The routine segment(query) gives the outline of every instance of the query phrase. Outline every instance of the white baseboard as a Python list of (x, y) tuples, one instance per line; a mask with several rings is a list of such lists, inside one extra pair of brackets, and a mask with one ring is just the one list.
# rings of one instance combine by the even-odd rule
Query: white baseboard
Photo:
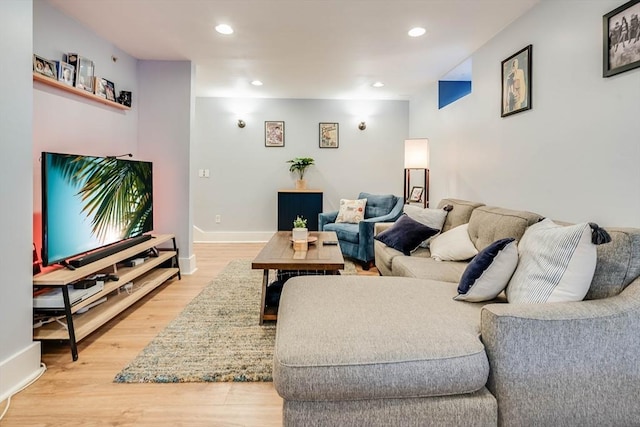
[(215, 242), (220, 243), (240, 243), (238, 242), (246, 243), (265, 242), (269, 241), (276, 231), (254, 231), (246, 232), (238, 231), (216, 232), (202, 230), (195, 226), (194, 225), (193, 239), (195, 243), (211, 243)]
[(189, 275), (194, 274), (197, 270), (196, 261), (196, 257), (197, 256), (193, 255), (188, 258), (180, 258), (179, 256), (179, 263), (181, 274)]
[(0, 402), (5, 400), (24, 387), (40, 374), (41, 356), (40, 342), (32, 342), (29, 346), (5, 360), (0, 362)]

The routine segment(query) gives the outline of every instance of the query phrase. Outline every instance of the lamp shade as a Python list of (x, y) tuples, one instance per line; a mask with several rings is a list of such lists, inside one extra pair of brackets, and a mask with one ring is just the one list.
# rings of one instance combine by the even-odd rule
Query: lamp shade
[(428, 139), (410, 139), (405, 141), (405, 146), (404, 169), (429, 169), (429, 156)]

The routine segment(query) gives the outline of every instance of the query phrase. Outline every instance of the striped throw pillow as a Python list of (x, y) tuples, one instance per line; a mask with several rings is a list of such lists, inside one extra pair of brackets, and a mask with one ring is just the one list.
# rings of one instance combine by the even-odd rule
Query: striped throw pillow
[(584, 223), (568, 226), (561, 226), (548, 219), (544, 220), (529, 227), (523, 236), (518, 246), (519, 260), (515, 271), (509, 282), (506, 291), (507, 298), (510, 303), (535, 303), (581, 301), (588, 292), (596, 266), (596, 247), (592, 242), (592, 229), (588, 223)]

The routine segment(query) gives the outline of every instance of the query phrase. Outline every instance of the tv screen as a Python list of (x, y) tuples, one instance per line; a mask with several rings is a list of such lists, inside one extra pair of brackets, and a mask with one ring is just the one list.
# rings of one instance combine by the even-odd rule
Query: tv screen
[(123, 240), (138, 236), (153, 230), (152, 173), (152, 162), (117, 159), (113, 157), (100, 157), (42, 152), (42, 185), (43, 231), (42, 260), (44, 265), (51, 265)]

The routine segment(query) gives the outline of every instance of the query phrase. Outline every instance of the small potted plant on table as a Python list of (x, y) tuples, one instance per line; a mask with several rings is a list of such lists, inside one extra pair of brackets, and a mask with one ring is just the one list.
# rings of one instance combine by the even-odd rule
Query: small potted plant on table
[(297, 216), (295, 220), (293, 221), (292, 238), (294, 242), (302, 240), (307, 242), (308, 236), (307, 219), (300, 217), (302, 216)]

